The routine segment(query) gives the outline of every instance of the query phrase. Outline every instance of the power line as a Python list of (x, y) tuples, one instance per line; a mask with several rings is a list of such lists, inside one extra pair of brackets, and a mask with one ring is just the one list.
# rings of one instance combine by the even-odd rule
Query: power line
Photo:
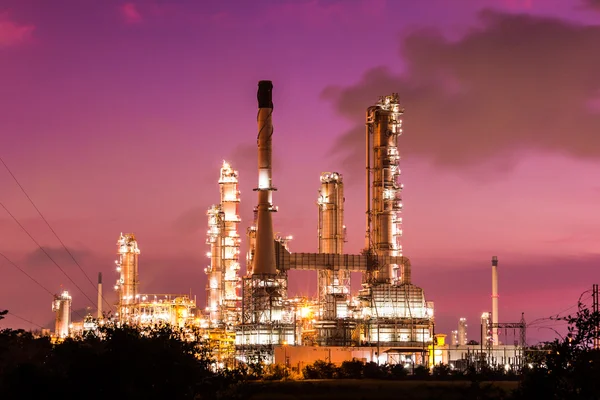
[[(55, 298), (55, 294), (52, 292), (29, 274), (15, 263), (11, 260), (4, 254), (0, 252), (0, 256), (1, 256), (12, 265), (25, 275), (44, 290), (54, 298)], [(83, 319), (84, 318), (78, 311), (74, 310), (73, 310), (79, 317)]]
[[(74, 256), (64, 243), (38, 208), (8, 166), (0, 156), (0, 161), (4, 166), (13, 179), (34, 208), (56, 238), (60, 243), (64, 249), (69, 255), (73, 261), (84, 275), (93, 288), (96, 290), (97, 288), (90, 278), (86, 273), (82, 267), (77, 261)], [(102, 296), (102, 300), (112, 309), (112, 305)]]
[(90, 302), (92, 305), (95, 304), (87, 295), (63, 269), (50, 255), (35, 239), (29, 232), (18, 220), (6, 207), (1, 201), (0, 205), (11, 217), (40, 249), (54, 264), (73, 284)]
[(10, 315), (23, 321), (29, 323), (38, 327), (42, 329), (45, 329), (45, 327), (26, 319), (17, 315), (12, 312), (8, 311), (9, 312), (5, 315)]
[(44, 286), (43, 285), (24, 270), (8, 258), (7, 256), (0, 252), (0, 256), (2, 257), (25, 275), (31, 280), (52, 296), (54, 296), (54, 293), (53, 293)]

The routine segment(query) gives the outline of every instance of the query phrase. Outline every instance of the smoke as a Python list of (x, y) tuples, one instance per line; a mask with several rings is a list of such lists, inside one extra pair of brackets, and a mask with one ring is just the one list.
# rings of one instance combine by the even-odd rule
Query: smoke
[(358, 84), (347, 87), (326, 87), (321, 97), (332, 102), (337, 112), (357, 122), (356, 127), (341, 136), (335, 146), (349, 171), (359, 173), (364, 155), (364, 113), (367, 106), (374, 103), (379, 96), (399, 91), (401, 102), (406, 108), (404, 124), (405, 135), (401, 139), (401, 154), (428, 159), (439, 166), (465, 170), (479, 167), (483, 163), (500, 172), (510, 171), (523, 152), (531, 150), (559, 153), (582, 159), (600, 159), (600, 107), (594, 106), (600, 103), (600, 52), (596, 51), (600, 38), (600, 26), (580, 26), (556, 19), (527, 15), (508, 14), (484, 9), (478, 15), (478, 26), (456, 41), (450, 41), (434, 30), (422, 30), (405, 37), (400, 44), (400, 54), (406, 67), (401, 75), (395, 74), (385, 67), (376, 67), (366, 72)]
[(200, 231), (201, 228), (205, 228), (207, 223), (206, 210), (200, 207), (193, 207), (178, 216), (173, 223), (173, 227), (176, 232), (183, 234), (194, 234)]
[[(76, 266), (70, 255), (61, 247), (41, 247), (43, 248), (38, 248), (26, 254), (23, 259), (24, 264), (29, 268), (35, 269), (42, 268), (55, 268), (54, 261), (64, 269), (74, 267)], [(80, 265), (85, 262), (87, 263), (92, 260), (93, 255), (90, 251), (82, 249), (69, 249), (70, 252)]]
[(584, 5), (586, 7), (593, 10), (600, 11), (600, 0), (582, 0), (582, 2)]

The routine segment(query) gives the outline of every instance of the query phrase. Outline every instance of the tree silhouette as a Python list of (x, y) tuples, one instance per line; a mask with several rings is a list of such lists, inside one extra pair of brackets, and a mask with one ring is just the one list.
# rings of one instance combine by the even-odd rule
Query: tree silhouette
[(555, 340), (543, 347), (545, 351), (538, 356), (538, 363), (525, 372), (524, 379), (514, 396), (518, 399), (540, 398), (549, 399), (600, 399), (600, 355), (600, 351), (593, 346), (599, 335), (598, 328), (600, 320), (600, 313), (589, 309), (579, 301), (577, 314), (558, 319), (568, 322), (568, 333), (566, 337)]

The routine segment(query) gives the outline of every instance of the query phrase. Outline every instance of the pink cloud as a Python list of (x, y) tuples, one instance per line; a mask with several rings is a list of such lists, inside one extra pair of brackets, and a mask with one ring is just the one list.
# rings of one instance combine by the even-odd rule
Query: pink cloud
[(4, 13), (0, 13), (0, 48), (18, 45), (27, 42), (31, 37), (35, 28), (35, 26), (31, 24), (22, 25), (10, 20), (8, 14)]
[(142, 22), (142, 16), (134, 3), (130, 2), (123, 4), (120, 8), (121, 13), (126, 23), (130, 24), (134, 24)]
[(522, 10), (524, 9), (529, 10), (533, 8), (533, 0), (504, 0), (504, 3), (507, 8), (514, 10)]

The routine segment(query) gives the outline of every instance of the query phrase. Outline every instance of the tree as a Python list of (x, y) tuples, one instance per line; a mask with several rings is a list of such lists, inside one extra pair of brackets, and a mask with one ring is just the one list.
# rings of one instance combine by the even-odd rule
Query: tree
[(47, 398), (104, 400), (116, 396), (131, 399), (195, 399), (199, 394), (203, 399), (213, 397), (231, 382), (221, 374), (213, 372), (213, 363), (208, 347), (197, 334), (186, 332), (166, 326), (146, 329), (127, 327), (102, 326), (96, 335), (89, 335), (81, 338), (67, 339), (62, 343), (53, 346), (47, 338), (35, 338), (28, 332), (9, 330), (0, 332), (0, 391), (3, 399), (34, 398)]
[(354, 359), (350, 361), (343, 361), (340, 369), (339, 374), (341, 378), (352, 379), (358, 379), (362, 378), (363, 371), (364, 367), (364, 364), (361, 360)]
[(600, 397), (600, 350), (594, 348), (594, 343), (599, 337), (598, 327), (600, 320), (600, 312), (592, 311), (579, 301), (577, 313), (560, 319), (568, 322), (568, 333), (566, 337), (554, 340), (546, 345), (543, 352), (538, 354), (539, 362), (530, 369), (525, 370), (524, 378), (515, 394), (516, 399), (540, 398), (551, 399), (596, 399)]

